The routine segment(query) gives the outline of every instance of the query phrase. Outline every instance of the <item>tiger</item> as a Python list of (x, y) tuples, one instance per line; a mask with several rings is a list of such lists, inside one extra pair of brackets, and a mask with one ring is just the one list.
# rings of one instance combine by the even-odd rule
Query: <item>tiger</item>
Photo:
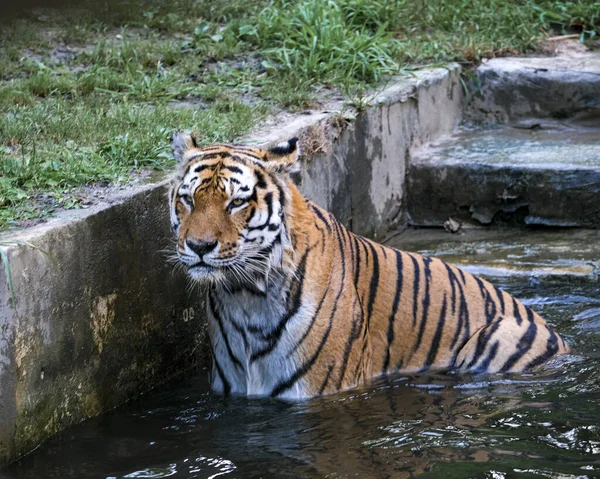
[(269, 148), (223, 143), (200, 146), (191, 134), (176, 131), (171, 138), (171, 149), (178, 165), (169, 190), (171, 228), (176, 240), (177, 259), (192, 281), (205, 285), (209, 343), (212, 360), (210, 380), (212, 390), (221, 394), (280, 398), (294, 400), (329, 394), (367, 384), (374, 377), (396, 373), (418, 373), (429, 370), (463, 373), (512, 373), (533, 369), (570, 350), (562, 338), (533, 310), (489, 282), (434, 257), (394, 249), (351, 232), (331, 214), (303, 196), (290, 175), (301, 170), (299, 139), (294, 137)]

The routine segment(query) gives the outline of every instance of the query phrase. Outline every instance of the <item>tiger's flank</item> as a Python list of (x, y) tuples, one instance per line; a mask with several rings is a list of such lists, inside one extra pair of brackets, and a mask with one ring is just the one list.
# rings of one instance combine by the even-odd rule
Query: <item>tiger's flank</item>
[(350, 232), (333, 216), (304, 197), (290, 179), (290, 173), (300, 170), (296, 137), (269, 149), (233, 144), (215, 144), (200, 148), (189, 134), (175, 133), (170, 146), (179, 165), (169, 194), (172, 231), (177, 236), (177, 256), (192, 279), (208, 284), (207, 308), (212, 361), (211, 385), (214, 391), (229, 394), (297, 399), (332, 393), (366, 383), (373, 377), (398, 372), (412, 373), (428, 370), (470, 372), (518, 372), (536, 368), (558, 355), (569, 352), (569, 348), (538, 314), (492, 284), (438, 259), (387, 247)]

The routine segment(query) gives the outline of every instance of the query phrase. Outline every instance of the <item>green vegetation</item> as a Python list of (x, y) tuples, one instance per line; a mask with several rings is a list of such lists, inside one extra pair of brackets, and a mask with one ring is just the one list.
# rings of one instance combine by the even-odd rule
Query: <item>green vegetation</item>
[(349, 98), (387, 77), (427, 64), (451, 61), (474, 63), (483, 57), (532, 51), (546, 35), (578, 33), (583, 41), (594, 42), (600, 30), (600, 1), (518, 0), (293, 0), (172, 0), (119, 0), (75, 5), (69, 8), (33, 10), (0, 24), (0, 229), (46, 214), (57, 207), (79, 207), (79, 199), (71, 191), (79, 185), (124, 182), (140, 168), (160, 169), (169, 164), (166, 141), (172, 129), (194, 128), (206, 142), (232, 140), (249, 132), (256, 122), (279, 109), (300, 110), (316, 106), (327, 91), (340, 90)]

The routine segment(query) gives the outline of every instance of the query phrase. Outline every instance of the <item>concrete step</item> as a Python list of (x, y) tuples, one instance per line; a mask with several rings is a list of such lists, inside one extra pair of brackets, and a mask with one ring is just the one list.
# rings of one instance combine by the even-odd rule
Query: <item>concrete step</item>
[(393, 238), (385, 244), (407, 251), (411, 251), (437, 257), (477, 275), (483, 276), (503, 283), (513, 281), (547, 281), (596, 283), (600, 281), (600, 230), (570, 229), (534, 229), (510, 228), (479, 228), (467, 229), (459, 234), (451, 234), (441, 229), (426, 228), (422, 229), (409, 229), (402, 234)]
[(454, 135), (436, 143), (425, 146), (413, 153), (408, 174), (408, 211), (411, 224), (421, 226), (441, 226), (450, 216), (460, 221), (488, 225), (494, 223), (513, 222), (531, 225), (600, 227), (600, 118), (594, 115), (576, 120), (526, 120), (510, 125), (497, 125), (478, 128), (464, 127)]
[(480, 123), (511, 123), (523, 118), (573, 118), (581, 114), (600, 110), (600, 51), (576, 52), (572, 51), (558, 56), (502, 58), (493, 59), (479, 66), (475, 72), (474, 81), (469, 82), (470, 98), (469, 105), (464, 118)]

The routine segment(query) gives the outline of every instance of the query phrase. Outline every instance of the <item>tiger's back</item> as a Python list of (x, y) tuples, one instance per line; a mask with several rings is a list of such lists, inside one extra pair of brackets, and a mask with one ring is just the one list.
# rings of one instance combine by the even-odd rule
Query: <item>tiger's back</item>
[[(332, 351), (324, 352), (328, 329), (311, 335), (305, 355), (319, 372), (311, 383), (313, 393), (333, 392), (360, 384), (372, 377), (399, 371), (418, 372), (430, 369), (499, 372), (522, 371), (536, 366), (556, 355), (568, 352), (568, 347), (539, 315), (505, 292), (485, 281), (440, 260), (387, 247), (349, 232), (330, 215), (311, 203), (317, 225), (315, 242), (333, 246), (326, 253), (315, 247), (314, 254), (321, 257), (325, 254), (337, 259), (332, 262), (332, 276), (340, 278), (339, 294), (348, 300), (319, 307), (315, 321), (325, 323), (327, 317), (331, 318), (331, 329), (345, 338), (342, 345), (336, 340)], [(330, 286), (314, 280), (315, 295), (326, 297)], [(318, 351), (320, 355), (310, 358), (310, 354)]]
[[(189, 137), (174, 138), (174, 152), (186, 168), (174, 185), (171, 195), (172, 221), (178, 236), (179, 253), (194, 277), (209, 282), (208, 317), (213, 359), (212, 388), (225, 393), (298, 398), (335, 392), (362, 384), (375, 376), (400, 371), (415, 372), (429, 369), (498, 372), (523, 371), (569, 350), (565, 343), (536, 313), (493, 285), (438, 259), (395, 250), (349, 232), (333, 216), (305, 199), (288, 177), (298, 161), (295, 139), (270, 151), (257, 148), (220, 145), (199, 149)], [(178, 195), (189, 197), (179, 202)]]

